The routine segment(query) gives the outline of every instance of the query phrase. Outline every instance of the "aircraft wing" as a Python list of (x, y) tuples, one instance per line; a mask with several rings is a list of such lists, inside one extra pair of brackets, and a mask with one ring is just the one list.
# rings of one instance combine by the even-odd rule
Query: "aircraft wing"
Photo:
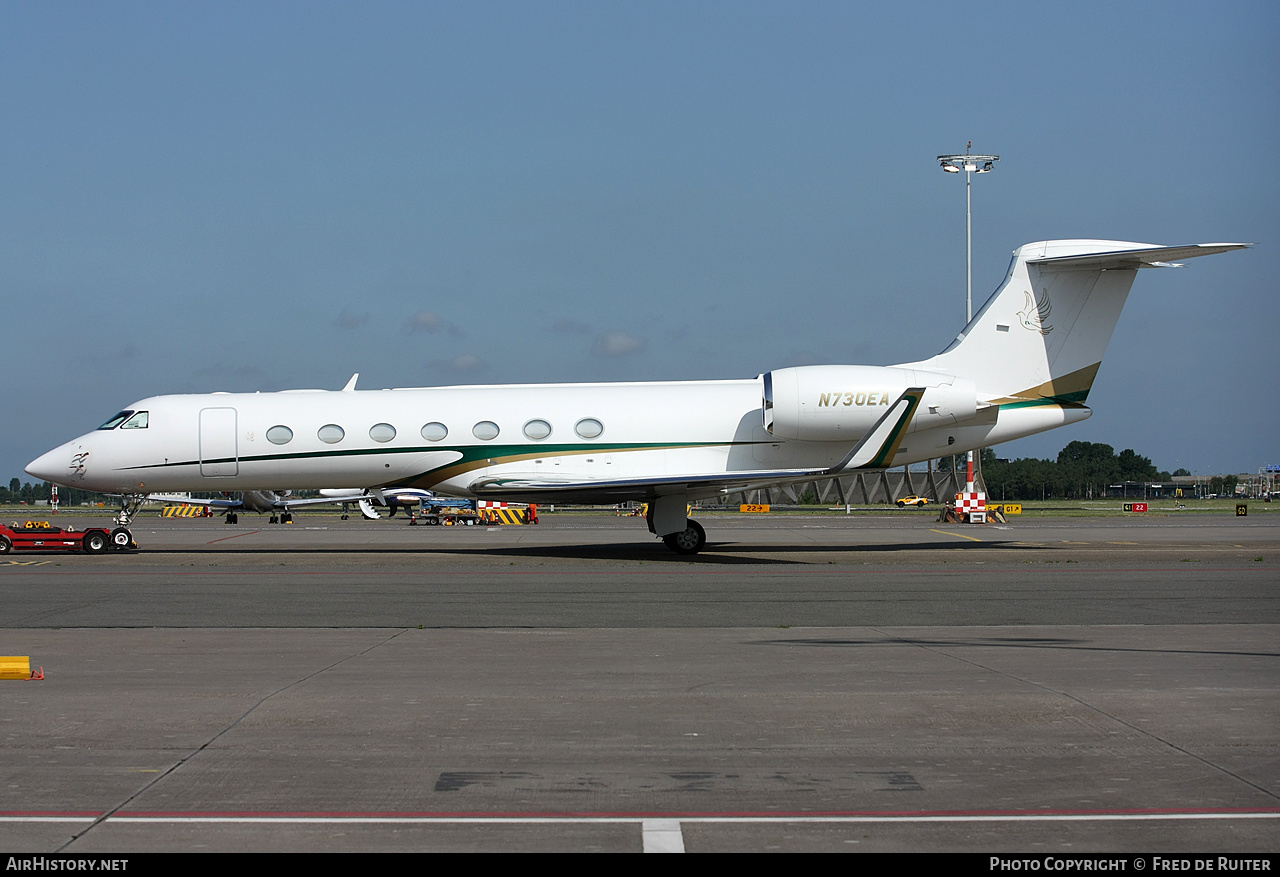
[(485, 478), (472, 483), (469, 488), (478, 498), (495, 497), (517, 502), (608, 503), (643, 499), (650, 500), (659, 495), (684, 492), (694, 497), (736, 492), (825, 477), (828, 469), (785, 469), (675, 476), (664, 478), (647, 478), (582, 481), (552, 481), (531, 475), (527, 478), (512, 476)]
[(203, 499), (195, 498), (182, 494), (149, 494), (146, 498), (146, 502), (160, 502), (164, 503), (203, 506), (225, 510), (240, 509), (244, 507), (243, 501), (239, 499)]
[(279, 499), (275, 504), (279, 509), (289, 509), (314, 505), (328, 505), (355, 504), (370, 497), (364, 496), (349, 496), (347, 497), (314, 497), (294, 499), (290, 498)]
[(369, 497), (357, 495), (344, 498), (332, 497), (294, 498), (270, 495), (255, 490), (254, 502), (247, 503), (242, 499), (221, 498), (217, 499), (200, 499), (178, 494), (149, 494), (146, 501), (202, 506), (225, 510), (234, 510), (265, 511), (269, 509), (284, 510), (305, 506), (326, 504), (331, 505), (346, 503), (356, 503)]
[(654, 498), (665, 494), (684, 493), (691, 497), (712, 496), (831, 477), (852, 471), (889, 468), (922, 398), (926, 388), (908, 388), (838, 464), (823, 468), (794, 468), (774, 470), (747, 470), (663, 477), (588, 481), (553, 480), (537, 475), (512, 474), (479, 479), (468, 487), (478, 497), (498, 496), (517, 502), (564, 502), (568, 503), (613, 502)]

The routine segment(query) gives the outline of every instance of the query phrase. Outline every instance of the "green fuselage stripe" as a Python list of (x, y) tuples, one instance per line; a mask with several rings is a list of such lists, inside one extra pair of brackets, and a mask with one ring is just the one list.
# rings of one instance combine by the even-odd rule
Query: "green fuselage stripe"
[(312, 459), (389, 455), (404, 455), (443, 452), (461, 453), (462, 457), (448, 465), (487, 459), (498, 461), (521, 457), (527, 458), (589, 453), (600, 453), (759, 444), (760, 442), (727, 442), (646, 443), (588, 444), (583, 443), (542, 445), (431, 446), (403, 448), (367, 448), (225, 457), (125, 467), (125, 470), (149, 470), (232, 462), (251, 463)]

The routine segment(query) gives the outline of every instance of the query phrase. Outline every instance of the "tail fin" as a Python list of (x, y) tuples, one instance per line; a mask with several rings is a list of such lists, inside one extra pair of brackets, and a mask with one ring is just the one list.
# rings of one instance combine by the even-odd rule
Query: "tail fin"
[(1016, 249), (1005, 281), (946, 350), (931, 359), (904, 366), (973, 378), (982, 401), (1001, 404), (1049, 399), (1066, 404), (1085, 402), (1139, 267), (1180, 267), (1171, 261), (1244, 248), (1250, 244), (1223, 243), (1170, 247), (1128, 242), (1089, 240), (1058, 240), (1028, 244)]

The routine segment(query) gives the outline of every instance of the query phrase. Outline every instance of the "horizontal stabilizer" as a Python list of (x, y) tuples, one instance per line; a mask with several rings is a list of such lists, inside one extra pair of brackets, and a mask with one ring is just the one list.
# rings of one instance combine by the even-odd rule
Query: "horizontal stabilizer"
[(1208, 243), (1204, 244), (1169, 247), (1152, 247), (1108, 252), (1034, 259), (1027, 259), (1028, 263), (1050, 269), (1067, 269), (1098, 270), (1143, 267), (1164, 267), (1177, 260), (1221, 253), (1251, 247), (1249, 243)]

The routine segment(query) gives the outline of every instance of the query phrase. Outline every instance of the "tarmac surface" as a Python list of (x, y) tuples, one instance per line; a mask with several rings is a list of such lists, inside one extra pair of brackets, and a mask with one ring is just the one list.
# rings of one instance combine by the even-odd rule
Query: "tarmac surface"
[(874, 851), (1276, 853), (1280, 837), (1280, 514), (1157, 514), (1116, 518), (1015, 518), (1006, 526), (962, 527), (909, 511), (878, 516), (704, 516), (710, 546), (695, 559), (674, 556), (635, 519), (545, 513), (539, 527), (441, 528), (302, 515), (294, 525), (141, 517), (132, 528), (142, 550), (107, 556), (11, 554), (0, 560), (0, 654), (29, 655), (46, 679), (0, 684), (0, 850), (77, 853), (212, 850)]

